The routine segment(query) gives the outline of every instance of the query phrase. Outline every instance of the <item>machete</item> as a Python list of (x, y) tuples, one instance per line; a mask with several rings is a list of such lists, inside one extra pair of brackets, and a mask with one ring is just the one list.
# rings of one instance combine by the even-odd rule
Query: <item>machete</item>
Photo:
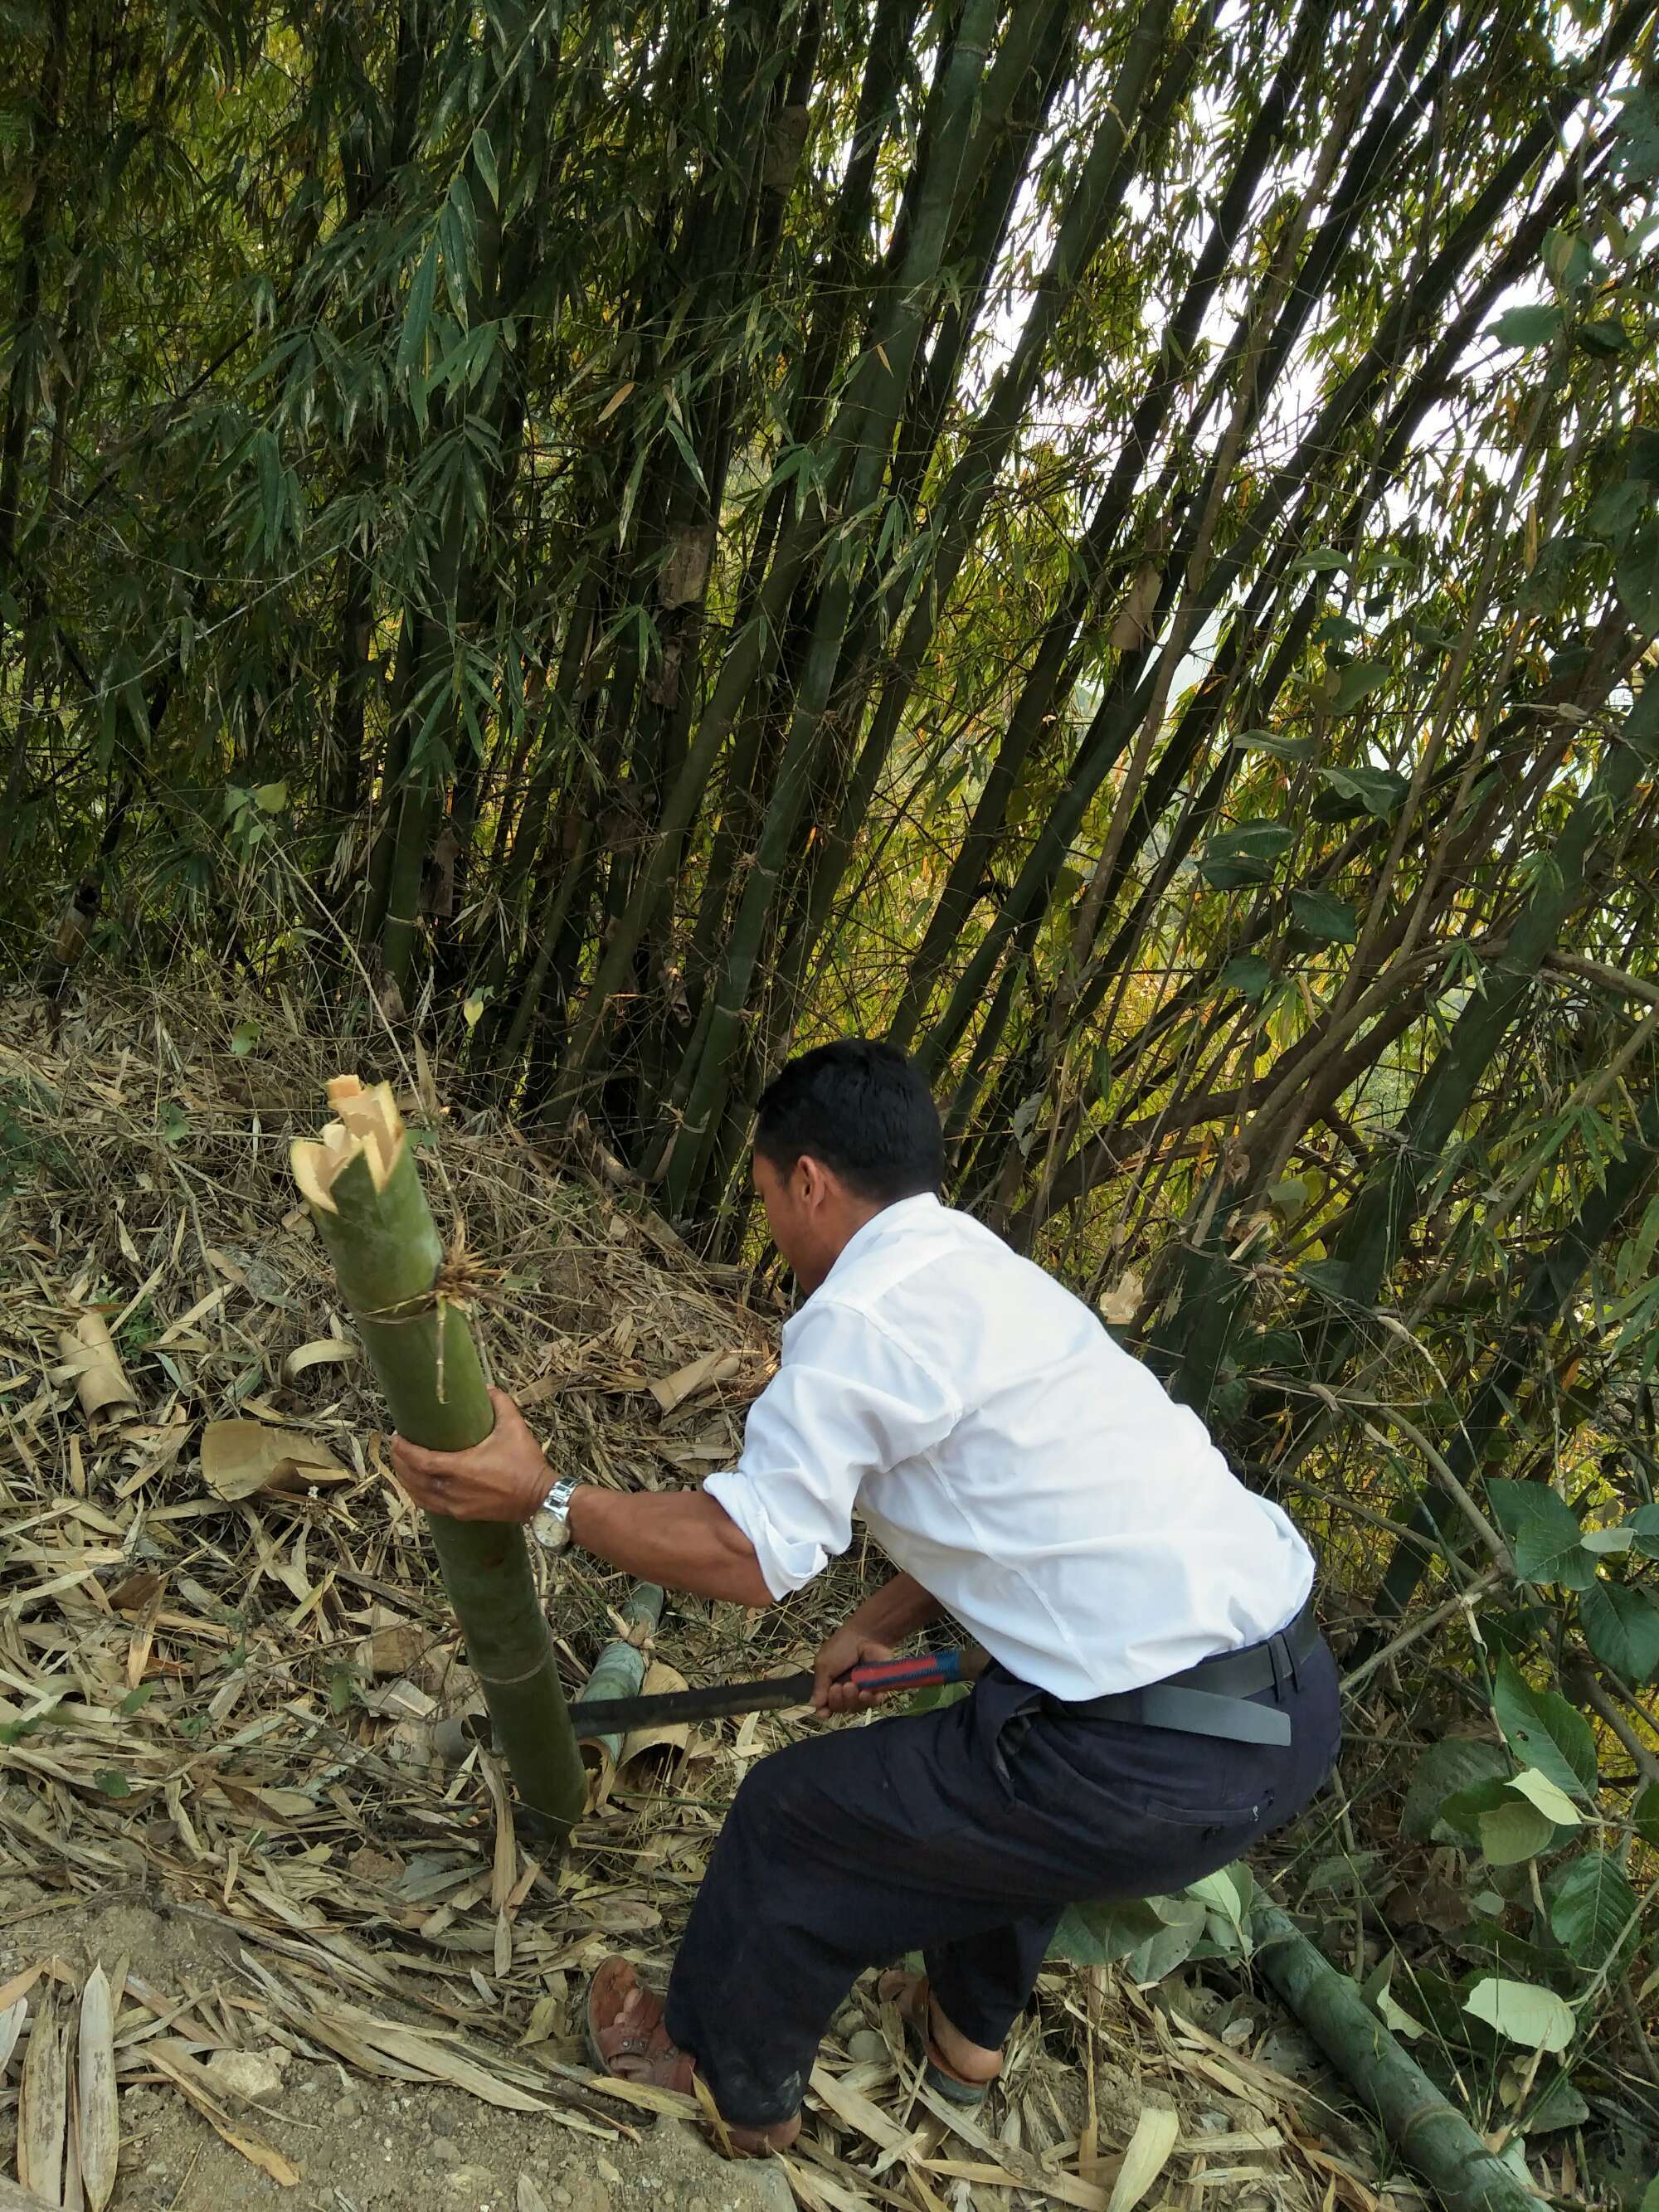
[[(578, 1738), (626, 1734), (647, 1725), (674, 1724), (805, 1705), (811, 1702), (815, 1678), (810, 1669), (786, 1675), (655, 1694), (611, 1699), (576, 1699), (569, 1709)], [(856, 1666), (840, 1680), (844, 1685), (879, 1694), (963, 1682), (962, 1653), (954, 1650)]]

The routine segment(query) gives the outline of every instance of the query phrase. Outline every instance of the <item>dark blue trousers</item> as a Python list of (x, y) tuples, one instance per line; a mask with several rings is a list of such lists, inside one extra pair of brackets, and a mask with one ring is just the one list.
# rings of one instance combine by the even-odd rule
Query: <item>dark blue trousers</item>
[(772, 2124), (798, 2110), (823, 2033), (859, 1973), (920, 1949), (944, 2014), (974, 2042), (995, 2048), (1026, 2002), (1062, 1910), (1073, 1902), (1170, 1893), (1230, 1863), (1305, 1807), (1330, 1771), (1340, 1740), (1337, 1674), (1322, 1642), (1289, 1680), (1256, 1698), (1290, 1713), (1293, 1739), (1286, 1747), (1244, 1744), (1079, 1714), (993, 1666), (967, 1699), (929, 1712), (817, 1734), (757, 1763), (741, 1785), (715, 1847), (678, 1951), (668, 1994), (665, 2025), (676, 2043), (694, 2055), (723, 2116), (738, 2125)]

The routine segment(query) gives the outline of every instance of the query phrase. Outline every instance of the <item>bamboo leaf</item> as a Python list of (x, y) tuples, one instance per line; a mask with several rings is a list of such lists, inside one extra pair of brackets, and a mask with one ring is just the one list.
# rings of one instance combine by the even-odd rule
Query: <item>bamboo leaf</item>
[(105, 2212), (116, 2185), (120, 2136), (116, 2081), (111, 1992), (102, 1966), (98, 1964), (89, 1974), (82, 1990), (80, 2007), (76, 2125), (82, 2184), (91, 2212)]
[(434, 300), (438, 268), (438, 249), (435, 237), (427, 246), (411, 281), (397, 355), (397, 368), (405, 378), (415, 374), (424, 364), (427, 334)]
[(471, 158), (489, 194), (492, 204), (499, 209), (501, 195), (495, 154), (489, 131), (481, 125), (474, 131), (471, 149)]

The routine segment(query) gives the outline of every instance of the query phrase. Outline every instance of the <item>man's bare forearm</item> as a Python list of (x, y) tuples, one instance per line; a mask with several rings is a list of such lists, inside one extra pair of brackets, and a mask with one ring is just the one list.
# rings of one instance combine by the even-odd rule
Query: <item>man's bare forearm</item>
[(763, 1607), (773, 1603), (750, 1540), (712, 1497), (702, 1492), (648, 1493), (622, 1492), (584, 1483), (573, 1492), (569, 1510), (569, 1528), (575, 1543), (640, 1579), (703, 1596)]
[(866, 1599), (849, 1618), (844, 1626), (881, 1644), (895, 1644), (945, 1616), (946, 1608), (908, 1573), (899, 1572)]

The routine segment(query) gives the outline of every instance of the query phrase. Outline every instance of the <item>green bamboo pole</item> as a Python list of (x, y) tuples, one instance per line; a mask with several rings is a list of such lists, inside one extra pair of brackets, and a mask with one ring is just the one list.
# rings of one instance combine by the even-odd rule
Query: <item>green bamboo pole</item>
[[(446, 1292), (441, 1245), (388, 1084), (364, 1091), (355, 1076), (341, 1076), (327, 1086), (337, 1115), (317, 1141), (297, 1141), (291, 1148), (291, 1164), (368, 1352), (398, 1433), (428, 1449), (458, 1450), (480, 1442), (492, 1431), (494, 1417), (477, 1347), (462, 1306)], [(562, 1692), (522, 1529), (515, 1524), (465, 1521), (429, 1514), (427, 1522), (445, 1583), (518, 1793), (538, 1838), (562, 1851), (586, 1801), (584, 1771)]]
[(1258, 1901), (1251, 1916), (1255, 1963), (1287, 2007), (1377, 2117), (1395, 2148), (1426, 2180), (1446, 2212), (1539, 2212), (1540, 2200), (1520, 2173), (1488, 2149), (1473, 2129), (1365, 2004), (1356, 1984), (1334, 1966), (1278, 1907)]
[(644, 1638), (659, 1626), (665, 1591), (658, 1584), (637, 1583), (619, 1609), (623, 1620), (640, 1639), (622, 1637), (605, 1645), (572, 1709), (573, 1723), (586, 1763), (600, 1770), (620, 1762), (624, 1739), (622, 1734), (595, 1735), (583, 1727), (582, 1705), (590, 1698), (608, 1700), (639, 1695), (647, 1669)]

